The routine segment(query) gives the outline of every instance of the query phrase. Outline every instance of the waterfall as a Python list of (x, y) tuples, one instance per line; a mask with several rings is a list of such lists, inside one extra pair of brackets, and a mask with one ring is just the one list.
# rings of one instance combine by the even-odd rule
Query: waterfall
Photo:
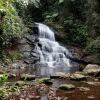
[(70, 67), (71, 65), (69, 60), (66, 56), (66, 55), (70, 55), (69, 51), (64, 47), (62, 46), (57, 42), (55, 40), (54, 32), (47, 26), (43, 24), (39, 23), (36, 23), (36, 25), (38, 29), (38, 36), (39, 42), (41, 45), (41, 47), (37, 46), (37, 50), (39, 51), (40, 57), (40, 61), (41, 63), (45, 63), (50, 67), (55, 67), (59, 65), (59, 66), (63, 65), (67, 67)]

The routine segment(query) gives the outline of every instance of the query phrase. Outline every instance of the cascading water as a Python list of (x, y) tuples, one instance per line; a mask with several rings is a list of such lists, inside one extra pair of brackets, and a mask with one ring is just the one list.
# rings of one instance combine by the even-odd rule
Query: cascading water
[(49, 74), (51, 74), (56, 71), (64, 71), (69, 70), (67, 69), (71, 67), (70, 60), (65, 56), (70, 55), (69, 51), (65, 48), (63, 46), (59, 45), (59, 43), (55, 41), (55, 39), (54, 32), (47, 26), (43, 24), (39, 23), (35, 23), (38, 29), (38, 36), (39, 44), (42, 46), (37, 45), (37, 51), (38, 51), (40, 56), (40, 60), (39, 62), (43, 64), (47, 64), (48, 68), (48, 72), (47, 70), (44, 71), (47, 72)]

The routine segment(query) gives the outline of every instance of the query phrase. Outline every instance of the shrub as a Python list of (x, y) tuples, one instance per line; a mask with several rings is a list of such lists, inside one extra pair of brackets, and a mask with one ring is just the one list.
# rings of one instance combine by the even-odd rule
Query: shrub
[(68, 33), (66, 37), (67, 42), (73, 43), (83, 47), (86, 46), (88, 34), (87, 35), (88, 30), (87, 32), (87, 26), (83, 24), (83, 23), (76, 19), (72, 17), (67, 17), (65, 21), (64, 22), (64, 30)]
[(18, 12), (17, 12), (15, 7), (14, 6), (14, 0), (0, 0), (0, 59), (1, 59), (3, 58), (2, 54), (3, 55), (2, 51), (3, 52), (5, 47), (8, 46), (9, 46), (10, 41), (12, 38), (21, 37), (26, 30), (25, 29), (22, 19), (18, 16)]
[(100, 60), (100, 37), (96, 38), (95, 40), (91, 41), (90, 42), (87, 46), (86, 48), (89, 52), (95, 54)]
[(6, 74), (4, 74), (0, 76), (0, 85), (4, 85), (2, 84), (7, 81), (8, 77), (8, 75)]

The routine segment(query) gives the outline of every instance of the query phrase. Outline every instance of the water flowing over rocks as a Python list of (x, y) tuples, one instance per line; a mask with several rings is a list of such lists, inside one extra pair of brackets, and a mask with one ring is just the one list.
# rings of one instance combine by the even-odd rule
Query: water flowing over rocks
[(38, 76), (38, 73), (42, 76), (52, 75), (54, 72), (66, 72), (70, 71), (70, 69), (72, 66), (70, 62), (69, 58), (67, 58), (67, 56), (71, 56), (70, 52), (64, 47), (62, 46), (57, 42), (56, 42), (55, 38), (54, 34), (55, 35), (53, 31), (47, 26), (43, 24), (39, 23), (35, 23), (35, 27), (33, 31), (33, 34), (31, 34), (27, 36), (23, 39), (20, 42), (21, 46), (19, 46), (20, 50), (22, 51), (24, 55), (24, 59), (27, 59), (30, 63), (31, 65), (32, 63), (37, 71), (36, 75), (37, 74)]

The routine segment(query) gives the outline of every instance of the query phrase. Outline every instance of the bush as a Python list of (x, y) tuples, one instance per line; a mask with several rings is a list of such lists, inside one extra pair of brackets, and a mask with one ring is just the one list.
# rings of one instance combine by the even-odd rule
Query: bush
[(100, 37), (96, 38), (95, 40), (91, 41), (90, 42), (86, 48), (89, 52), (95, 54), (100, 60)]
[(78, 45), (84, 47), (86, 46), (88, 34), (87, 33), (87, 26), (83, 24), (83, 23), (76, 19), (72, 17), (70, 17), (66, 18), (66, 20), (64, 22), (64, 30), (68, 33), (66, 37), (67, 42), (73, 43)]
[[(0, 7), (1, 11), (0, 15), (4, 18), (2, 18), (2, 23), (0, 23), (1, 25), (0, 26), (1, 26), (3, 30), (2, 34), (4, 37), (8, 37), (8, 38), (12, 37), (21, 36), (22, 31), (23, 27), (24, 26), (22, 21), (18, 15), (18, 14), (14, 6), (13, 5), (13, 0), (4, 0), (6, 1), (2, 0), (0, 2)], [(3, 17), (2, 15), (3, 13)]]
[(26, 28), (23, 23), (22, 19), (18, 16), (18, 13), (14, 5), (14, 0), (0, 0), (0, 59), (4, 58), (3, 57), (3, 54), (5, 47), (9, 47), (11, 45), (9, 44), (11, 39), (13, 38), (17, 38), (23, 36), (23, 32), (24, 34), (26, 30), (24, 29)]
[(4, 74), (0, 76), (0, 85), (4, 85), (2, 84), (7, 81), (8, 77), (8, 75), (6, 74)]

